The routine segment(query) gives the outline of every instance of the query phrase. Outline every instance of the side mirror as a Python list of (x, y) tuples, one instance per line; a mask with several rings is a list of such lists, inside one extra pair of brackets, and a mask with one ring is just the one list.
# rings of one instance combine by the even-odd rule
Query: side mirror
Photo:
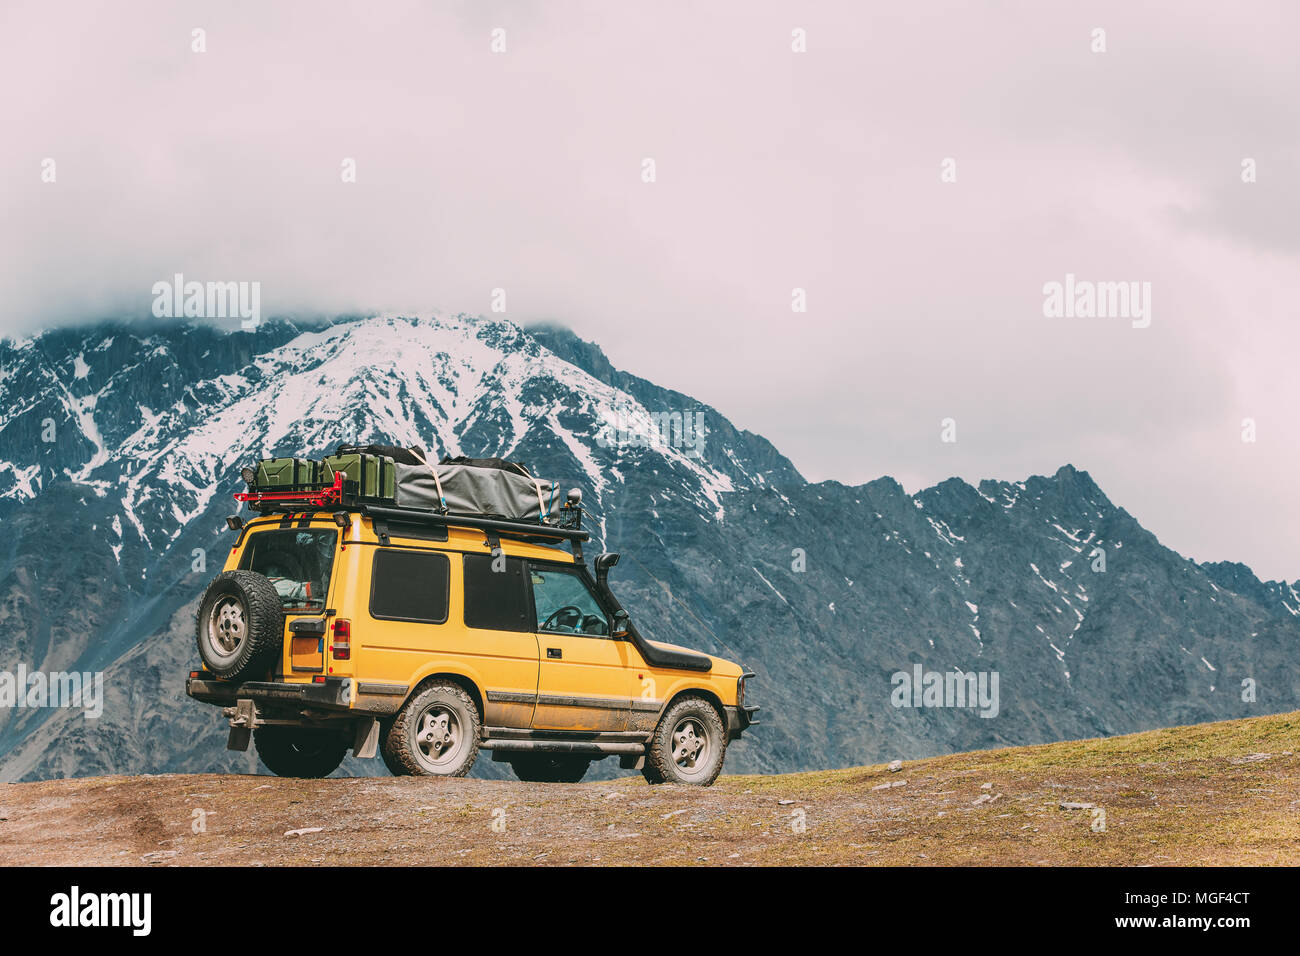
[(613, 628), (614, 636), (619, 637), (627, 634), (628, 628), (629, 616), (626, 610), (620, 609), (614, 614), (613, 623)]

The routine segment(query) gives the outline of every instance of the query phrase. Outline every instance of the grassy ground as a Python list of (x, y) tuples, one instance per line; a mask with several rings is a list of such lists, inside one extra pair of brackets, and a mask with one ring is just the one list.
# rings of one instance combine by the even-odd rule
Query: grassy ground
[(303, 781), (260, 776), (178, 775), (92, 778), (7, 785), (0, 790), (0, 864), (418, 864), (683, 864), (716, 865), (827, 864), (977, 865), (1004, 864), (1165, 865), (1169, 864), (1300, 865), (1300, 713), (1154, 731), (1122, 737), (953, 755), (907, 763), (893, 773), (885, 765), (788, 775), (722, 777), (713, 788), (649, 787), (636, 774), (616, 781), (573, 785), (419, 778), (358, 778)]

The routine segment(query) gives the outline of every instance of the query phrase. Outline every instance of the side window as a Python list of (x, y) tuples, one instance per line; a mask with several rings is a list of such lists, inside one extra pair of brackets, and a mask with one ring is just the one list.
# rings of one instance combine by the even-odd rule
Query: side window
[(492, 556), (484, 554), (465, 554), (464, 559), (465, 601), (465, 625), (471, 628), (526, 632), (534, 630), (522, 559), (506, 557), (503, 569), (494, 571)]
[(531, 569), (531, 579), (538, 632), (609, 636), (609, 626), (606, 614), (578, 572), (534, 564)]
[(449, 581), (449, 562), (446, 555), (439, 553), (379, 549), (374, 552), (372, 568), (372, 585), (370, 599), (370, 615), (377, 619), (381, 619), (439, 624), (446, 622), (448, 615)]

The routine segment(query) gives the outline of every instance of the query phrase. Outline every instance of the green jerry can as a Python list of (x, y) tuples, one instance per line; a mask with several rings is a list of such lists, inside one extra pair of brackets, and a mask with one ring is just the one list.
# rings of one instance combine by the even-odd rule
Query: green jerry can
[(312, 460), (300, 458), (273, 458), (259, 461), (256, 470), (255, 489), (261, 491), (283, 491), (292, 490), (319, 482), (319, 464)]
[(344, 473), (344, 495), (393, 501), (395, 497), (395, 466), (391, 457), (363, 453), (350, 453), (327, 457), (321, 463), (321, 480), (332, 483), (336, 472)]

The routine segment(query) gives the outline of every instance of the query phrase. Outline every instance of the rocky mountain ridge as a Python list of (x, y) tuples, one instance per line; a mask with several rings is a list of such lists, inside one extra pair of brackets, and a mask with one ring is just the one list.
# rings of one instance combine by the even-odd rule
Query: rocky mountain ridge
[[(436, 453), (522, 458), (537, 472), (582, 488), (596, 545), (624, 553), (614, 585), (649, 635), (731, 657), (753, 669), (766, 720), (729, 758), (734, 769), (795, 771), (1293, 710), (1299, 707), (1300, 583), (1260, 582), (1243, 564), (1191, 562), (1169, 550), (1074, 466), (1018, 482), (948, 480), (911, 496), (889, 477), (858, 486), (807, 482), (767, 440), (735, 427), (712, 408), (613, 367), (599, 349), (564, 330), (458, 316), (381, 316), (303, 326), (274, 321), (249, 334), (198, 326), (109, 323), (0, 343), (0, 527), (0, 628), (6, 668), (104, 670), (108, 689), (104, 715), (95, 721), (67, 711), (0, 710), (0, 776), (9, 779), (114, 772), (249, 769), (249, 758), (225, 754), (219, 716), (183, 696), (183, 673), (194, 660), (191, 604), (224, 560), (239, 465), (264, 454), (322, 454), (344, 439), (420, 444)], [(896, 674), (998, 673), (1001, 699), (996, 718), (961, 707), (899, 707), (891, 700)], [(688, 413), (705, 425), (699, 448), (661, 424)], [(384, 773), (379, 763), (349, 762), (352, 772)], [(655, 441), (609, 441), (610, 433), (647, 435)]]

